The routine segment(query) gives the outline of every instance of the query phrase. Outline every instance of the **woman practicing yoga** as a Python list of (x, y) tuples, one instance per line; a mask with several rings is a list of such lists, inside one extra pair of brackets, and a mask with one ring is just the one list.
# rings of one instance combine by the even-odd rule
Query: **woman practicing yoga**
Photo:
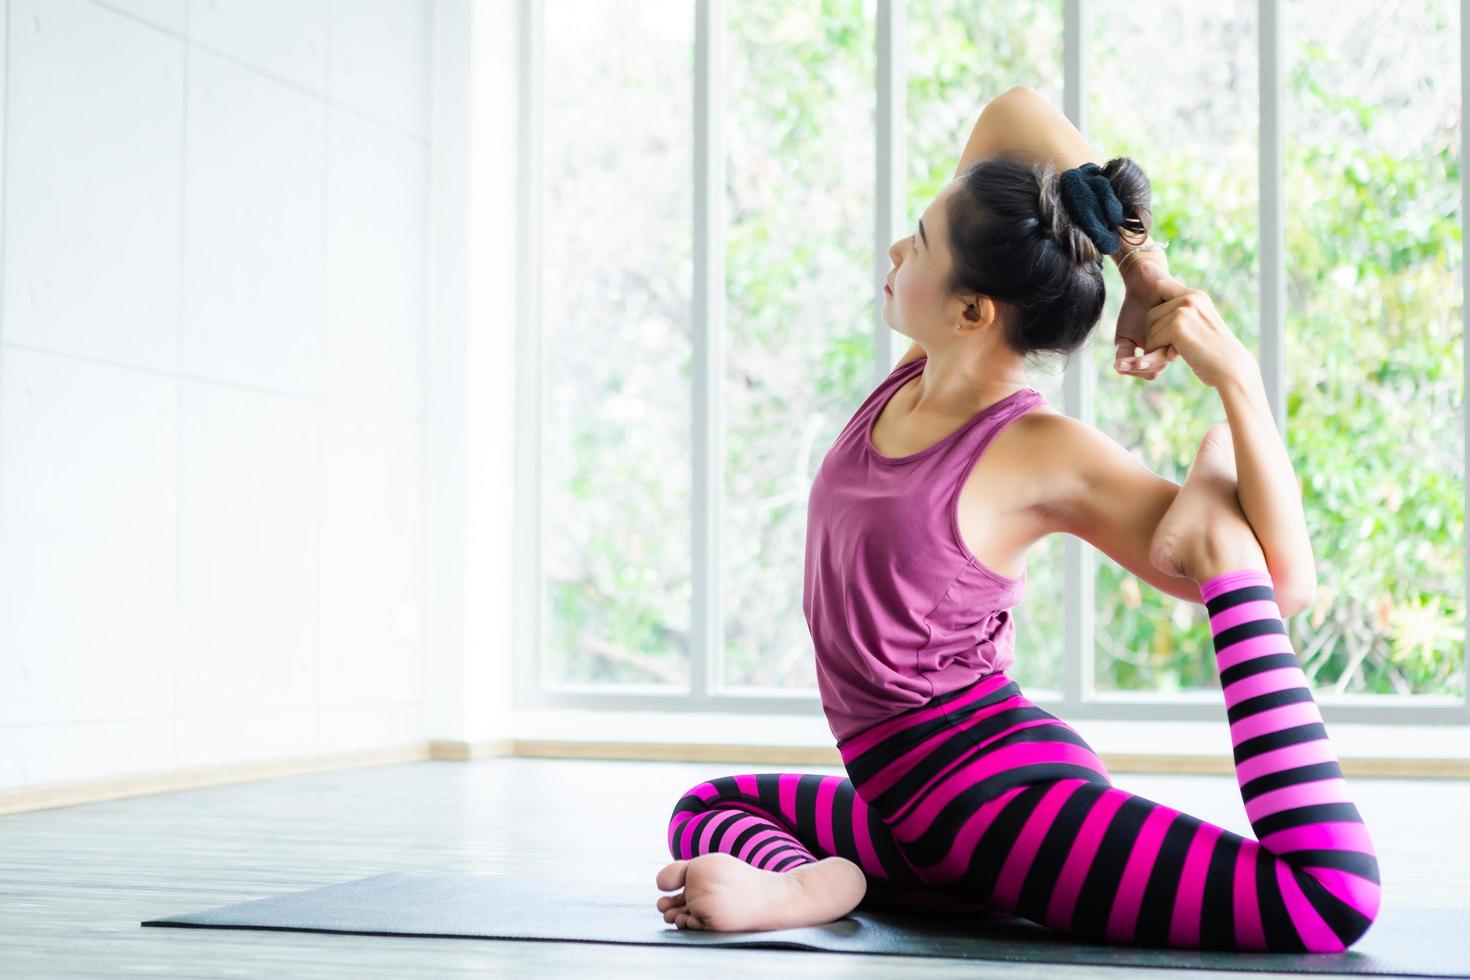
[[(1341, 952), (1367, 932), (1381, 905), (1377, 859), (1282, 621), (1308, 604), (1316, 583), (1297, 481), (1270, 412), (1257, 364), (1204, 295), (1170, 277), (1161, 252), (1144, 248), (1151, 220), (1149, 183), (1133, 160), (1117, 158), (1098, 168), (1086, 139), (1039, 93), (1020, 85), (985, 106), (953, 179), (925, 210), (913, 236), (894, 244), (883, 318), (916, 344), (855, 412), (822, 461), (809, 500), (803, 607), (815, 646), (819, 695), (848, 777), (764, 772), (715, 778), (689, 789), (675, 805), (666, 837), (674, 861), (657, 872), (658, 910), (681, 929), (761, 930), (827, 923), (874, 899), (1016, 916), (1093, 939), (1140, 945), (1304, 952)], [(1116, 787), (1098, 757), (1069, 725), (1030, 702), (1004, 671), (1014, 663), (1012, 609), (1024, 594), (1026, 553), (1037, 540), (1060, 531), (1085, 539), (1159, 590), (1206, 606), (1241, 794), (1255, 840)], [(1157, 475), (1099, 431), (1057, 411), (1024, 380), (1027, 354), (1079, 350), (1102, 314), (1102, 254), (1113, 255), (1127, 286), (1116, 336), (1118, 372), (1149, 380), (1177, 357), (1221, 397), (1227, 419), (1206, 432), (1182, 487)]]

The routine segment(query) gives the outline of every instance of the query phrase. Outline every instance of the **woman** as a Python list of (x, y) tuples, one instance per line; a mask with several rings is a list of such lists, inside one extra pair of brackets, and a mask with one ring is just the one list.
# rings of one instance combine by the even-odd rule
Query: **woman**
[[(1148, 236), (1150, 193), (1144, 173), (1126, 157), (1073, 169), (1094, 155), (1063, 115), (1028, 87), (1016, 87), (986, 105), (954, 179), (926, 209), (914, 234), (890, 248), (895, 270), (885, 288), (884, 320), (917, 343), (853, 416), (825, 457), (810, 494), (803, 608), (814, 640), (821, 700), (848, 777), (769, 772), (721, 777), (691, 788), (675, 805), (667, 835), (673, 862), (658, 872), (659, 910), (681, 929), (758, 930), (831, 922), (871, 898), (1014, 915), (1090, 938), (1127, 944), (1326, 953), (1346, 949), (1370, 927), (1381, 903), (1377, 861), (1281, 619), (1304, 608), (1316, 587), (1297, 483), (1269, 410), (1256, 363), (1204, 296), (1171, 278), (1158, 250), (1128, 254)], [(1024, 593), (1026, 551), (1057, 531), (1079, 535), (1164, 592), (1207, 605), (1241, 791), (1255, 840), (1115, 787), (1099, 758), (1068, 724), (1029, 702), (1005, 671), (1014, 661), (1011, 609)], [(1228, 420), (1207, 431), (1182, 488), (1157, 475), (1100, 432), (1055, 410), (1024, 379), (1028, 355), (1078, 350), (1102, 314), (1102, 253), (1122, 261), (1127, 292), (1116, 336), (1118, 371), (1150, 379), (1177, 356), (1221, 396)]]

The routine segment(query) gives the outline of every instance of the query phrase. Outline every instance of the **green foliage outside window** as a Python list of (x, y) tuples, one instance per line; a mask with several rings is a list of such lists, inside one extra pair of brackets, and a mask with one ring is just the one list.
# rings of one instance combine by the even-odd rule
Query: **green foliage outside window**
[[(1319, 693), (1463, 695), (1465, 682), (1464, 428), (1458, 98), (1439, 124), (1394, 141), (1383, 135), (1416, 105), (1445, 100), (1458, 81), (1457, 6), (1444, 0), (1366, 24), (1371, 7), (1336, 9), (1317, 0), (1288, 4), (1284, 368), (1287, 446), (1301, 485), (1321, 590), (1311, 607), (1287, 621), (1293, 644)], [(724, 207), (723, 474), (724, 681), (787, 691), (814, 686), (800, 602), (806, 491), (823, 452), (873, 385), (873, 3), (824, 0), (814, 4), (744, 4), (727, 7)], [(562, 536), (546, 585), (545, 642), (560, 680), (611, 683), (687, 683), (690, 505), (687, 486), (688, 404), (688, 239), (654, 240), (653, 256), (640, 266), (630, 256), (645, 234), (611, 241), (602, 295), (570, 297), (599, 273), (569, 250), (558, 330), (589, 332), (555, 342), (581, 381), (548, 425), (548, 536)], [(1255, 2), (1210, 5), (1179, 2), (1118, 5), (1089, 25), (1089, 135), (1102, 157), (1133, 156), (1148, 172), (1155, 192), (1155, 238), (1168, 241), (1172, 273), (1206, 292), (1248, 347), (1259, 349), (1259, 254)], [(910, 220), (951, 179), (967, 134), (985, 100), (1022, 82), (1061, 102), (1062, 5), (1054, 0), (977, 7), (966, 0), (908, 3), (906, 212)], [(1095, 686), (1102, 691), (1184, 691), (1218, 686), (1204, 607), (1161, 594), (1099, 554), (1094, 557)], [(1096, 379), (1091, 420), (1162, 475), (1181, 482), (1203, 432), (1225, 412), (1181, 359), (1153, 383), (1114, 375), (1110, 339), (1122, 287), (1109, 261), (1109, 303), (1090, 345), (1075, 360)], [(1030, 690), (1060, 687), (1063, 612), (1060, 537), (1035, 547), (1017, 620), (1017, 678)], [(567, 177), (548, 211), (547, 228), (578, 227), (579, 210), (615, 191)], [(655, 345), (610, 367), (604, 339), (665, 323), (674, 360), (657, 362)], [(689, 82), (676, 72), (621, 83), (641, 99)], [(1355, 71), (1369, 57), (1343, 47), (1353, 36), (1396, 53), (1375, 72)], [(565, 54), (564, 73), (607, 49), (604, 32), (588, 31), (588, 55)], [(659, 456), (625, 451), (628, 441), (654, 425)], [(567, 82), (567, 105), (585, 104), (604, 88)], [(689, 151), (660, 144), (664, 170), (677, 175)], [(614, 408), (657, 398), (664, 406), (643, 416)], [(1034, 381), (1060, 407), (1060, 376)], [(690, 51), (663, 52), (663, 64), (689, 64)], [(688, 210), (669, 216), (669, 227), (687, 228)]]

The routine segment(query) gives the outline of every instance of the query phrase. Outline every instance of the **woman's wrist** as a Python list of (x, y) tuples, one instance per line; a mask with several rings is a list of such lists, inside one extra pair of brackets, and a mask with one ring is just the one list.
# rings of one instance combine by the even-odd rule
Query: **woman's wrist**
[(1123, 266), (1118, 267), (1126, 289), (1142, 288), (1160, 279), (1169, 275), (1168, 262), (1162, 250), (1149, 250), (1136, 255)]

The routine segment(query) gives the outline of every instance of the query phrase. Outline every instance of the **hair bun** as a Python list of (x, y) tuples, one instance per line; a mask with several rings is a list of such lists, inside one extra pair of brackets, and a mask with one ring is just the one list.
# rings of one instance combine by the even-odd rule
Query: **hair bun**
[(1123, 223), (1125, 215), (1124, 208), (1102, 168), (1095, 163), (1089, 162), (1060, 174), (1060, 197), (1072, 219), (1105, 254), (1113, 254), (1121, 247), (1122, 239), (1116, 228)]

